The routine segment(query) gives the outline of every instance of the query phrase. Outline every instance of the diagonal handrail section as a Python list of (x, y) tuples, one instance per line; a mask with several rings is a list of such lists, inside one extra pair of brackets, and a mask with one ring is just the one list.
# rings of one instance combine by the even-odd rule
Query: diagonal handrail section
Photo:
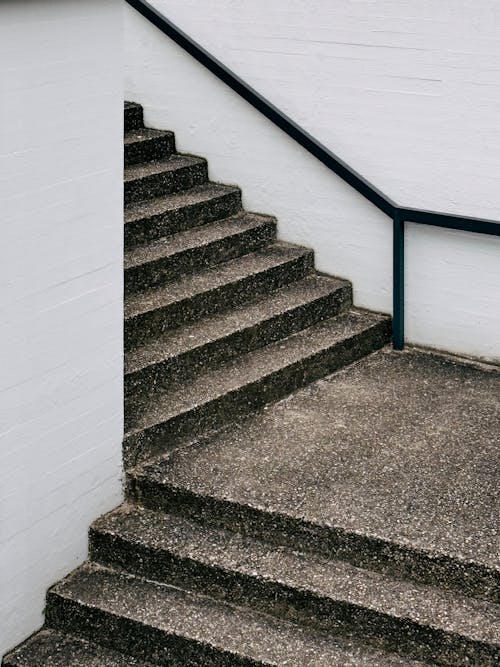
[(380, 190), (258, 92), (145, 0), (126, 0), (127, 3), (246, 101), (365, 198), (393, 220), (393, 345), (395, 349), (404, 349), (404, 279), (405, 223), (409, 222), (489, 235), (500, 236), (500, 221), (469, 217), (422, 209), (401, 206)]

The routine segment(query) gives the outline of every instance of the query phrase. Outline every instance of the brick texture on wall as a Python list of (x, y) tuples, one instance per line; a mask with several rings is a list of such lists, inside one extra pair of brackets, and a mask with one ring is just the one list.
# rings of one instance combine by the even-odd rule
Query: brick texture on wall
[(0, 655), (42, 625), (46, 588), (86, 558), (88, 526), (91, 520), (121, 501), (122, 373), (122, 149), (123, 96), (122, 83), (122, 3), (118, 0), (62, 0), (56, 3), (6, 0), (0, 4), (0, 462)]

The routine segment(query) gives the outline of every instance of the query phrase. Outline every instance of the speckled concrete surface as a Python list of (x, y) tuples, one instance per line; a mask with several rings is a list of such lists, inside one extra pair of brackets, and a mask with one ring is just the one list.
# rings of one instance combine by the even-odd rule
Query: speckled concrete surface
[(195, 594), (137, 579), (94, 566), (83, 566), (49, 592), (47, 604), (49, 622), (54, 622), (70, 631), (76, 630), (82, 634), (99, 634), (103, 639), (122, 651), (152, 662), (177, 666), (196, 665), (246, 666), (255, 665), (299, 667), (388, 667), (420, 664), (368, 646), (354, 639), (326, 636), (253, 611), (237, 607)]
[[(233, 216), (210, 223), (160, 239), (147, 245), (139, 246), (125, 253), (124, 262), (125, 271), (130, 269), (166, 256), (172, 256), (204, 247), (211, 243), (227, 238), (234, 238), (237, 246), (238, 235), (243, 231), (269, 225), (275, 233), (276, 220), (270, 216), (245, 212), (241, 212)], [(269, 244), (274, 238), (274, 234), (268, 240)], [(240, 255), (243, 248), (238, 248)], [(251, 252), (255, 249), (251, 249), (247, 252)]]
[(125, 390), (126, 414), (132, 414), (137, 408), (137, 404), (146, 401), (158, 387), (169, 388), (173, 383), (196, 373), (212, 368), (238, 354), (242, 354), (271, 343), (322, 320), (343, 312), (351, 303), (351, 287), (349, 282), (312, 275), (279, 289), (257, 300), (169, 331), (126, 353), (125, 360)]
[(149, 160), (158, 160), (175, 152), (175, 138), (173, 132), (144, 128), (140, 128), (127, 133), (124, 138), (124, 157), (125, 167)]
[(195, 382), (188, 380), (177, 385), (171, 390), (154, 396), (126, 434), (124, 441), (125, 460), (130, 465), (160, 453), (175, 445), (181, 436), (199, 436), (205, 428), (213, 428), (279, 398), (312, 381), (381, 347), (388, 342), (390, 335), (390, 320), (385, 316), (353, 310), (346, 314), (325, 320), (287, 338), (231, 360), (220, 367), (197, 376)]
[(96, 644), (49, 629), (44, 629), (33, 636), (17, 650), (7, 655), (2, 663), (3, 667), (153, 667), (152, 663), (147, 663), (132, 656), (119, 653)]
[(138, 575), (247, 606), (329, 632), (357, 632), (393, 650), (404, 651), (415, 658), (434, 661), (449, 665), (492, 664), (496, 651), (495, 644), (500, 638), (500, 608), (494, 604), (356, 567), (344, 561), (337, 561), (274, 546), (251, 537), (197, 523), (184, 518), (126, 505), (94, 523), (90, 537), (92, 559), (109, 566), (123, 568)]
[(162, 194), (168, 194), (178, 192), (206, 182), (208, 178), (207, 164), (205, 160), (195, 156), (175, 154), (168, 157), (154, 162), (137, 164), (126, 167), (124, 175), (124, 202), (128, 204), (149, 198), (157, 197)]
[(136, 103), (127, 101), (124, 104), (124, 133), (143, 127), (143, 110), (142, 106)]
[(124, 219), (125, 248), (131, 248), (175, 233), (234, 215), (241, 210), (241, 193), (238, 187), (208, 182), (178, 193), (139, 202), (126, 207)]
[(203, 270), (191, 275), (182, 276), (163, 287), (150, 290), (128, 296), (125, 301), (125, 338), (126, 348), (132, 347), (168, 329), (207, 315), (242, 304), (304, 277), (313, 271), (313, 254), (310, 250), (281, 243), (274, 243), (266, 248)]
[(243, 212), (229, 218), (200, 226), (150, 243), (145, 246), (139, 246), (126, 252), (124, 260), (125, 276), (125, 293), (129, 294), (163, 284), (181, 275), (221, 263), (248, 253), (256, 251), (275, 241), (276, 235), (276, 221), (271, 217)]
[[(381, 351), (350, 367), (312, 385), (249, 418), (234, 423), (199, 446), (183, 449), (147, 469), (146, 476), (158, 484), (158, 492), (164, 494), (169, 486), (178, 493), (189, 492), (201, 509), (205, 497), (209, 507), (220, 500), (217, 511), (239, 507), (232, 519), (245, 525), (245, 507), (264, 529), (266, 514), (274, 516), (268, 527), (278, 533), (280, 522), (297, 527), (306, 524), (301, 543), (317, 536), (320, 542), (329, 531), (335, 533), (331, 548), (342, 544), (352, 534), (355, 548), (365, 546), (383, 560), (386, 545), (399, 545), (403, 550), (388, 553), (402, 559), (407, 550), (410, 558), (423, 558), (420, 575), (433, 565), (444, 575), (447, 563), (457, 567), (455, 583), (476, 594), (496, 595), (498, 568), (498, 482), (500, 373), (496, 370), (483, 370), (424, 353)], [(172, 494), (164, 503), (176, 503)]]

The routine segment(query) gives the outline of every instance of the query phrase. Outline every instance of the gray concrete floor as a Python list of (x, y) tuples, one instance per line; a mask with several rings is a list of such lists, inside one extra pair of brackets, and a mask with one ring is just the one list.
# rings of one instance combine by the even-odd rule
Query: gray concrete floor
[(205, 446), (182, 449), (169, 456), (168, 477), (195, 490), (257, 505), (322, 524), (335, 526), (489, 566), (498, 567), (498, 483), (500, 439), (500, 373), (497, 369), (460, 363), (445, 357), (412, 350), (399, 353), (384, 349), (217, 433)]

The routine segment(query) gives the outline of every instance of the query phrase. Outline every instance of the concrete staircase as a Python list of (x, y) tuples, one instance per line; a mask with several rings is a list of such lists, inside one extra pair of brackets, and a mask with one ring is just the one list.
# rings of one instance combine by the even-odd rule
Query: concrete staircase
[(494, 485), (489, 467), (498, 441), (499, 372), (417, 352), (396, 354), (387, 349), (391, 323), (387, 317), (353, 308), (349, 282), (315, 274), (312, 251), (277, 241), (275, 218), (242, 210), (239, 188), (210, 182), (204, 159), (176, 153), (173, 133), (143, 128), (142, 107), (125, 103), (125, 456), (127, 503), (95, 522), (90, 531), (90, 560), (48, 591), (45, 627), (3, 660), (4, 667), (121, 667), (138, 665), (257, 665), (333, 667), (437, 664), (451, 666), (498, 665), (498, 563), (496, 559)]

